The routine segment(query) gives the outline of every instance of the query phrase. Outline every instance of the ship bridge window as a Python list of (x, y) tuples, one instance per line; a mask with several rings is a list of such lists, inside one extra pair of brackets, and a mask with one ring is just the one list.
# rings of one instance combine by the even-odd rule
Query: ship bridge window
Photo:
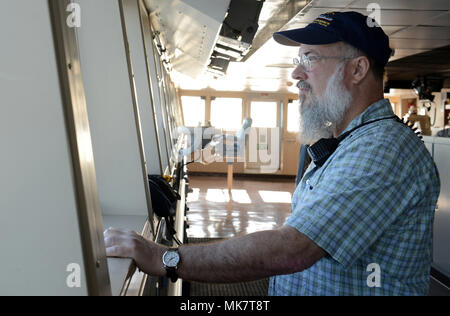
[(205, 101), (203, 98), (194, 96), (182, 96), (181, 99), (183, 111), (184, 119), (184, 126), (194, 127), (205, 124)]
[(287, 116), (287, 131), (291, 133), (297, 133), (299, 130), (299, 106), (298, 102), (293, 101), (295, 102), (288, 103)]
[(277, 102), (273, 101), (272, 102), (268, 101), (251, 101), (251, 117), (253, 121), (252, 127), (267, 128), (273, 128), (277, 127)]
[(211, 122), (212, 126), (216, 128), (220, 128), (228, 130), (237, 130), (241, 128), (243, 119), (242, 116), (243, 111), (242, 108), (242, 98), (216, 98), (211, 101)]

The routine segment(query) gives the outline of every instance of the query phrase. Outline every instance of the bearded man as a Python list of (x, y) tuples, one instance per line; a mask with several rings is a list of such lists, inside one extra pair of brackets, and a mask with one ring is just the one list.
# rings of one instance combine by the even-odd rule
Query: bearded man
[(313, 161), (295, 191), (292, 203), (292, 214), (282, 228), (259, 232), (216, 243), (201, 245), (185, 245), (172, 249), (150, 242), (132, 232), (110, 229), (104, 233), (108, 256), (130, 257), (134, 259), (140, 269), (151, 275), (214, 283), (249, 281), (271, 276), (269, 295), (427, 295), (429, 285), (432, 243), (432, 229), (434, 212), (439, 192), (439, 177), (432, 159), (421, 140), (406, 126), (396, 120), (389, 101), (383, 99), (383, 70), (391, 54), (388, 38), (380, 27), (373, 27), (367, 17), (355, 12), (332, 12), (320, 16), (305, 28), (274, 33), (274, 39), (282, 44), (299, 46), (299, 58), (294, 61), (298, 66), (291, 75), (299, 83), (300, 139), (303, 144), (310, 144)]

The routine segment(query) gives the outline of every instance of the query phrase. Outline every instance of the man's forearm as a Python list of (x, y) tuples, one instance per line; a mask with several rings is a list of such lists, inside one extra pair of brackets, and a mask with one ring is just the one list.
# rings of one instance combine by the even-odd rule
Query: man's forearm
[(308, 244), (291, 235), (296, 233), (281, 230), (263, 231), (220, 242), (193, 246), (186, 245), (179, 248), (181, 263), (178, 269), (178, 273), (181, 279), (196, 281), (221, 283), (256, 280), (274, 275), (291, 273), (305, 269), (315, 262), (312, 255), (312, 249), (309, 249)]

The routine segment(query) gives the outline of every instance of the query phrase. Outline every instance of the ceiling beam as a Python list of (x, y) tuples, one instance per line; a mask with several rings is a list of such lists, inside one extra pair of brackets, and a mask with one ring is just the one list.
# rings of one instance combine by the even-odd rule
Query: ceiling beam
[(275, 11), (273, 15), (268, 19), (266, 23), (258, 32), (252, 43), (252, 46), (249, 51), (246, 55), (241, 61), (244, 62), (251, 56), (260, 48), (270, 39), (272, 38), (272, 34), (280, 30), (306, 6), (314, 0), (286, 0), (281, 5), (280, 3), (279, 10)]

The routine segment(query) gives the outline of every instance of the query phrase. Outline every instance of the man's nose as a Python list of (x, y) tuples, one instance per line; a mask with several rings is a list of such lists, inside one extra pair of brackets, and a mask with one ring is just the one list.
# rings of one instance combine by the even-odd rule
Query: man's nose
[(308, 78), (306, 73), (301, 65), (298, 65), (294, 70), (291, 75), (291, 77), (295, 80), (306, 80)]

